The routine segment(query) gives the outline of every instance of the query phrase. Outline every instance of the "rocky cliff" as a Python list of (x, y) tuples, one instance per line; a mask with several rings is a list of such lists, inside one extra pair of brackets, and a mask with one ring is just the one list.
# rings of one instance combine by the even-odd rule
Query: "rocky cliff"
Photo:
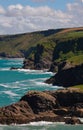
[(15, 58), (19, 57), (23, 57), (25, 58), (23, 68), (34, 69), (50, 69), (51, 71), (57, 71), (57, 67), (53, 70), (53, 67), (51, 70), (50, 66), (56, 62), (56, 65), (58, 62), (67, 61), (71, 62), (74, 64), (78, 64), (83, 63), (83, 42), (83, 27), (78, 27), (80, 28), (71, 28), (57, 29), (53, 29), (42, 31), (40, 31), (29, 33), (14, 35), (12, 35), (0, 36), (0, 57)]
[(73, 86), (81, 84), (83, 84), (83, 64), (78, 65), (74, 66), (72, 66), (69, 64), (65, 62), (66, 63), (63, 63), (60, 65), (59, 66), (58, 72), (52, 77), (50, 79), (46, 80), (46, 83), (50, 83), (54, 85), (62, 86), (67, 87)]
[(8, 124), (15, 123), (20, 124), (27, 123), (35, 121), (47, 121), (60, 122), (64, 122), (68, 124), (79, 124), (83, 123), (78, 119), (78, 117), (83, 118), (83, 91), (81, 91), (77, 89), (63, 89), (65, 90), (49, 91), (40, 92), (38, 91), (31, 91), (29, 92), (20, 99), (20, 101), (14, 104), (4, 107), (0, 108), (0, 124)]
[(60, 63), (66, 61), (64, 62), (69, 62), (73, 64), (71, 65), (77, 65), (83, 63), (83, 43), (82, 45), (83, 41), (83, 28), (78, 29), (74, 28), (73, 29), (69, 29), (57, 30), (59, 31), (55, 33), (45, 37), (39, 41), (38, 41), (33, 48), (31, 46), (30, 51), (28, 48), (26, 55), (26, 57), (24, 63), (23, 68), (36, 69), (49, 69), (51, 71), (57, 71), (57, 68), (59, 64)]

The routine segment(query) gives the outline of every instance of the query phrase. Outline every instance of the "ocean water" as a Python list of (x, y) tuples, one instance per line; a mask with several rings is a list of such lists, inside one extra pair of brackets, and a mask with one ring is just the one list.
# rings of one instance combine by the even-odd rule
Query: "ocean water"
[[(22, 69), (14, 70), (10, 70), (10, 67), (22, 67), (23, 59), (0, 59), (0, 107), (6, 106), (16, 102), (19, 101), (22, 96), (26, 93), (31, 90), (37, 90), (41, 91), (46, 90), (56, 90), (60, 88), (58, 86), (54, 86), (50, 85), (44, 83), (45, 80), (55, 74), (49, 72), (34, 70), (26, 70)], [(11, 126), (4, 125), (0, 125), (0, 130), (67, 130), (79, 130), (77, 129), (81, 130), (83, 129), (83, 125), (78, 125), (74, 126), (68, 125), (60, 124), (49, 122), (45, 122), (41, 121), (43, 122), (36, 122), (25, 125), (9, 125)]]

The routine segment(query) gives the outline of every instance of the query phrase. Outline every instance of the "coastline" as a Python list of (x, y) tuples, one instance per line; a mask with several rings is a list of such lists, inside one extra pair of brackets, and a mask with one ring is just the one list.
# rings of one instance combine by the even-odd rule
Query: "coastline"
[(78, 130), (78, 129), (81, 130), (83, 129), (83, 125), (69, 125), (61, 123), (62, 124), (58, 123), (60, 124), (56, 123), (51, 123), (41, 122), (35, 123), (35, 122), (30, 124), (16, 125), (4, 125), (6, 126), (0, 125), (0, 130), (8, 130), (6, 129), (11, 130), (35, 130), (33, 129), (38, 130), (46, 130), (44, 129), (49, 130), (75, 130), (73, 129)]
[[(83, 117), (82, 104), (82, 102), (83, 92), (77, 89), (61, 89), (63, 90), (50, 91), (46, 91), (42, 92), (38, 91), (30, 91), (20, 99), (21, 100), (16, 103), (8, 106), (0, 108), (0, 123), (3, 124), (7, 124), (9, 125), (13, 123), (16, 124), (26, 124), (32, 122), (44, 121), (53, 122), (65, 122), (67, 124), (83, 124), (78, 118), (78, 115), (81, 119)], [(77, 94), (77, 98), (76, 96)], [(62, 98), (63, 96), (63, 100)], [(80, 105), (80, 109), (79, 107)], [(72, 100), (73, 99), (75, 100)]]
[[(44, 120), (45, 121), (61, 122), (65, 120), (65, 118), (64, 120), (65, 114), (62, 118), (61, 116), (66, 113), (66, 114), (69, 113), (69, 109), (68, 112), (66, 107), (64, 110), (64, 106), (61, 105), (62, 104), (61, 99), (62, 101), (63, 96), (59, 98), (59, 100), (56, 99), (59, 97), (56, 98), (58, 91), (60, 94), (61, 95), (62, 94), (67, 96), (68, 94), (71, 95), (76, 93), (76, 95), (79, 95), (75, 102), (80, 103), (78, 100), (78, 99), (82, 100), (80, 96), (80, 99), (79, 97), (81, 93), (77, 89), (75, 90), (69, 89), (71, 90), (67, 89), (63, 89), (65, 90), (57, 90), (53, 92), (54, 91), (46, 91), (48, 92), (44, 91), (45, 92), (34, 91), (27, 93), (27, 95), (25, 95), (23, 95), (27, 97), (27, 96), (28, 95), (30, 99), (30, 94), (32, 98), (35, 96), (36, 96), (38, 103), (39, 104), (36, 104), (40, 106), (35, 106), (32, 107), (30, 103), (31, 102), (28, 102), (29, 99), (28, 98), (26, 99), (28, 100), (22, 99), (23, 97), (16, 103), (2, 108), (0, 108), (0, 116), (2, 117), (0, 117), (3, 123), (5, 122), (5, 123), (10, 125), (10, 124), (14, 123), (18, 124), (18, 123), (19, 121), (19, 117), (22, 116), (24, 117), (24, 115), (30, 116), (29, 119), (32, 115), (33, 117), (34, 118), (30, 120), (26, 119), (25, 119), (24, 123), (26, 123), (27, 125), (27, 123), (32, 121), (32, 122), (36, 121), (36, 122)], [(67, 116), (69, 124), (72, 124), (71, 120), (72, 122), (73, 120), (73, 124), (81, 124), (80, 119), (79, 121), (78, 116), (75, 115), (76, 117), (73, 119), (69, 119), (68, 114)], [(18, 109), (19, 111), (20, 109), (20, 116), (16, 117), (18, 118), (17, 121), (13, 118), (18, 115), (15, 115), (15, 113), (19, 113)], [(74, 114), (72, 110), (73, 109), (70, 109), (70, 113)], [(57, 100), (60, 103), (58, 104), (57, 105)], [(28, 114), (26, 111), (30, 110)], [(8, 113), (8, 115), (5, 115), (5, 113)], [(33, 102), (37, 103), (36, 100)], [(25, 115), (23, 112), (23, 111), (25, 111)], [(59, 115), (57, 118), (56, 115)], [(27, 110), (26, 108), (25, 106), (27, 106)], [(21, 112), (20, 108), (21, 110), (22, 108), (22, 112)], [(31, 115), (29, 115), (30, 113), (31, 111)], [(74, 115), (70, 116), (73, 117)], [(72, 98), (71, 101), (73, 101)], [(77, 108), (79, 106), (78, 104)], [(49, 116), (50, 114), (51, 116), (51, 117)], [(19, 123), (19, 124), (23, 124), (21, 123)], [(60, 108), (59, 105), (61, 106)], [(37, 109), (35, 108), (38, 107)], [(41, 108), (44, 107), (46, 108)], [(11, 117), (12, 114), (12, 119)], [(74, 121), (75, 118), (75, 123)], [(38, 71), (40, 71), (39, 69)], [(50, 107), (49, 105), (50, 103)], [(76, 110), (75, 108), (74, 110)], [(22, 103), (21, 101), (22, 100)], [(71, 108), (71, 105), (70, 106)]]

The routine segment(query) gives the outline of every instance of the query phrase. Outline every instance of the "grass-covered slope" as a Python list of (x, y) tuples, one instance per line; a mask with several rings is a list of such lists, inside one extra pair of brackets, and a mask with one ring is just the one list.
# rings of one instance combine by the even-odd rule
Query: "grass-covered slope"
[[(29, 48), (31, 49), (27, 51), (27, 56), (26, 54), (27, 59), (31, 59), (28, 62), (32, 60), (33, 61), (29, 64), (26, 63), (24, 67), (27, 66), (31, 66), (31, 68), (38, 68), (36, 69), (45, 68), (49, 68), (52, 62), (61, 62), (65, 61), (70, 62), (75, 65), (78, 64), (83, 63), (82, 56), (83, 58), (83, 28), (74, 28), (70, 29), (61, 29), (54, 33), (50, 35), (48, 35), (40, 39), (37, 43), (37, 45), (35, 44), (34, 48)], [(40, 53), (41, 48), (40, 47), (38, 48), (39, 45), (43, 47), (43, 50), (41, 54)], [(34, 62), (33, 66), (32, 67), (32, 62)], [(36, 66), (35, 63), (35, 59), (36, 61)], [(36, 59), (35, 57), (36, 55)]]
[(83, 62), (82, 60), (81, 62), (81, 59), (83, 58), (81, 58), (83, 54), (83, 31), (79, 30), (81, 31), (75, 31), (63, 33), (59, 33), (56, 37), (57, 41), (57, 43), (54, 50), (53, 56), (53, 60), (61, 61), (63, 60), (67, 60), (73, 62), (74, 62), (75, 59), (75, 63), (77, 62), (78, 64), (79, 60), (78, 62), (79, 58), (81, 63), (82, 62)]
[(61, 29), (56, 29), (58, 30), (48, 30), (36, 32), (30, 33), (20, 34), (14, 35), (10, 35), (0, 36), (0, 57), (25, 57), (26, 55), (26, 51), (27, 53), (28, 49), (30, 54), (31, 50), (30, 48), (36, 46), (39, 42), (40, 44), (40, 41), (46, 37), (47, 37), (59, 31)]
[[(0, 57), (25, 57), (23, 68), (34, 69), (50, 69), (50, 71), (58, 71), (67, 69), (78, 66), (83, 64), (83, 27), (79, 27), (81, 28), (74, 28), (58, 29), (41, 31), (30, 33), (16, 35), (0, 36)], [(79, 72), (83, 72), (83, 70), (81, 71)], [(78, 85), (80, 84), (76, 84), (74, 85)], [(82, 73), (81, 74), (82, 77)], [(62, 75), (63, 77), (63, 74)]]
[(53, 61), (54, 62), (60, 62), (65, 61), (70, 62), (73, 64), (78, 64), (83, 63), (83, 27), (79, 27), (81, 28), (76, 28), (58, 29), (41, 31), (30, 33), (20, 34), (16, 35), (12, 35), (0, 36), (0, 57), (25, 57), (30, 64), (25, 63), (27, 64), (24, 67), (26, 66), (30, 68), (39, 68), (37, 69), (44, 68), (49, 68)]

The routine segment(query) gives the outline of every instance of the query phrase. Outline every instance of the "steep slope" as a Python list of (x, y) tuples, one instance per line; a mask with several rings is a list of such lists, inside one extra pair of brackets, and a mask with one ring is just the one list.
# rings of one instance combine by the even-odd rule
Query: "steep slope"
[[(74, 28), (70, 29), (62, 29), (60, 30), (56, 33), (50, 35), (41, 39), (35, 47), (36, 48), (32, 48), (29, 52), (29, 50), (26, 52), (28, 52), (26, 56), (26, 61), (25, 59), (24, 64), (23, 68), (36, 69), (49, 69), (49, 67), (51, 71), (55, 71), (59, 63), (64, 61), (71, 62), (71, 63), (76, 65), (77, 64), (83, 63), (83, 33), (83, 28)], [(54, 65), (54, 70), (52, 66)], [(42, 54), (41, 52), (40, 50), (42, 50)], [(43, 47), (43, 51), (42, 49)], [(50, 67), (51, 65), (51, 69)]]
[(50, 83), (54, 85), (62, 86), (67, 87), (78, 85), (83, 85), (83, 64), (79, 65), (78, 65), (68, 68), (65, 69), (65, 66), (63, 67), (59, 70), (58, 71), (55, 75), (46, 81), (46, 83)]
[(61, 29), (57, 30), (59, 29), (55, 30), (48, 30), (36, 32), (30, 33), (21, 34), (13, 35), (0, 36), (0, 57), (25, 57), (26, 55), (26, 51), (28, 54), (27, 50), (29, 50), (29, 54), (31, 50), (30, 47), (34, 47), (39, 41), (45, 37), (49, 36), (59, 31)]
[[(41, 31), (30, 33), (14, 35), (2, 36), (0, 36), (0, 57), (25, 57), (23, 68), (36, 69), (50, 69), (51, 71), (55, 71), (57, 67), (60, 62), (66, 61), (73, 64), (78, 64), (83, 63), (83, 43), (83, 27), (79, 27), (81, 28), (74, 28), (58, 29)], [(54, 70), (53, 68), (54, 65)], [(58, 65), (55, 65), (56, 64)]]

